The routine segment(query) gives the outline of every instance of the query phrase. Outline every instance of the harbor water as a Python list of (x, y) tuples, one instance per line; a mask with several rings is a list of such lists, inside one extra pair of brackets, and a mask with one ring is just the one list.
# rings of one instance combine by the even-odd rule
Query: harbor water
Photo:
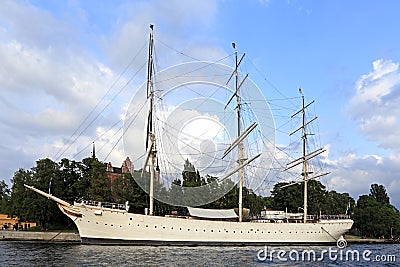
[(72, 243), (53, 243), (35, 242), (1, 241), (0, 246), (1, 255), (0, 260), (0, 266), (133, 266), (400, 266), (400, 244), (349, 244), (346, 248), (340, 249), (334, 246), (291, 246), (223, 247), (208, 247), (138, 246), (109, 246), (87, 245)]

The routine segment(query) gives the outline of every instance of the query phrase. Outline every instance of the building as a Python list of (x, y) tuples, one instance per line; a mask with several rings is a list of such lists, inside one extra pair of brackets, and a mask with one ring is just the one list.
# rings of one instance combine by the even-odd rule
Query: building
[(112, 166), (111, 162), (105, 164), (106, 166), (106, 171), (108, 176), (112, 183), (113, 182), (114, 182), (116, 178), (121, 177), (123, 173), (124, 174), (129, 173), (133, 174), (134, 172), (134, 167), (129, 157), (127, 157), (123, 162), (121, 166), (122, 167), (116, 167)]
[(7, 214), (0, 214), (0, 221), (1, 229), (4, 230), (26, 230), (32, 227), (33, 227), (37, 226), (36, 222), (29, 222), (21, 221), (18, 216), (9, 217)]

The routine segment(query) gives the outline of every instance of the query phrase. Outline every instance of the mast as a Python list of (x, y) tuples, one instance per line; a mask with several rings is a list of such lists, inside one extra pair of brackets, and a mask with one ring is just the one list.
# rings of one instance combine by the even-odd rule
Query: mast
[(301, 88), (298, 89), (302, 97), (302, 108), (297, 112), (291, 116), (292, 118), (301, 113), (302, 117), (302, 125), (297, 129), (290, 134), (291, 135), (301, 130), (302, 136), (302, 157), (299, 158), (287, 164), (286, 170), (290, 169), (298, 165), (302, 164), (302, 173), (303, 178), (301, 182), (292, 183), (281, 187), (284, 188), (295, 184), (302, 183), (304, 184), (303, 201), (303, 220), (305, 224), (307, 222), (308, 208), (308, 181), (328, 174), (330, 173), (324, 173), (310, 177), (308, 176), (314, 172), (309, 171), (308, 161), (326, 151), (327, 150), (321, 148), (313, 151), (309, 153), (307, 151), (307, 136), (310, 135), (307, 131), (307, 126), (312, 122), (318, 118), (316, 117), (308, 121), (306, 119), (306, 114), (305, 110), (315, 101), (310, 102), (309, 104), (305, 105), (305, 99), (303, 94)]
[[(149, 199), (149, 215), (153, 215), (154, 205), (154, 178), (155, 174), (154, 165), (156, 156), (155, 141), (155, 137), (153, 131), (153, 111), (154, 99), (153, 76), (153, 49), (154, 45), (153, 32), (153, 26), (151, 23), (150, 28), (151, 30), (149, 40), (148, 64), (147, 75), (147, 98), (149, 99), (150, 105), (149, 111), (147, 128), (146, 149), (148, 152), (148, 156), (150, 171)], [(145, 165), (144, 170), (147, 164), (147, 159)]]
[[(239, 222), (242, 222), (243, 216), (243, 169), (239, 169), (239, 191), (238, 202), (239, 218)], [(237, 134), (238, 138), (240, 137), (241, 133), (241, 108), (239, 95), (237, 92), (236, 96), (237, 112)], [(235, 91), (239, 91), (238, 84), (239, 80), (238, 79), (238, 53), (236, 49), (235, 50), (235, 87)], [(243, 144), (241, 140), (238, 144), (238, 164), (242, 166), (243, 160)], [(235, 49), (235, 44), (234, 47)]]
[[(304, 218), (304, 223), (306, 223), (307, 219), (307, 209), (308, 205), (307, 203), (308, 195), (307, 197), (308, 172), (307, 168), (308, 168), (307, 164), (307, 160), (304, 160), (303, 163), (303, 171), (302, 175), (303, 175), (304, 186), (303, 203)], [(307, 153), (306, 149), (307, 149), (306, 145), (307, 141), (307, 136), (305, 124), (306, 124), (305, 117), (305, 103), (304, 96), (302, 93), (302, 126), (303, 124), (302, 130), (303, 150), (303, 158), (305, 159)]]
[[(238, 52), (236, 48), (236, 44), (232, 42), (232, 46), (235, 51), (235, 68), (233, 72), (227, 82), (227, 85), (232, 77), (235, 76), (235, 92), (232, 96), (228, 102), (225, 107), (226, 108), (235, 96), (236, 101), (237, 117), (237, 139), (233, 144), (237, 145), (238, 149), (238, 158), (237, 162), (239, 165), (238, 174), (239, 172), (239, 189), (238, 204), (239, 222), (242, 222), (243, 218), (243, 178), (244, 174), (243, 167), (249, 163), (249, 160), (245, 165), (244, 162), (245, 162), (243, 148), (243, 143), (242, 141), (245, 133), (247, 136), (253, 128), (254, 129), (256, 125), (253, 125), (251, 130), (248, 129), (243, 134), (241, 128), (241, 107), (240, 103), (239, 90), (241, 86), (248, 76), (247, 74), (244, 78), (239, 85), (239, 77), (238, 68), (241, 62), (245, 55), (245, 53), (238, 62)], [(230, 151), (228, 147), (228, 149), (223, 156), (225, 156)]]

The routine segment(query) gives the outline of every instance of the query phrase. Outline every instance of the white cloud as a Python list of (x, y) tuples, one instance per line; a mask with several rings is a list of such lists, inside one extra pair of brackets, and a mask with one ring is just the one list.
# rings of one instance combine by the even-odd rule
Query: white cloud
[(350, 116), (358, 125), (358, 130), (369, 139), (378, 143), (380, 147), (398, 151), (400, 147), (400, 121), (397, 119), (400, 115), (400, 79), (399, 64), (395, 63), (390, 60), (381, 60), (373, 61), (373, 70), (369, 73), (363, 76), (358, 80), (355, 94), (350, 101), (349, 112)]
[(382, 157), (375, 155), (358, 156), (354, 154), (348, 154), (336, 160), (330, 164), (328, 168), (332, 173), (328, 176), (327, 181), (328, 189), (340, 192), (349, 192), (351, 196), (357, 200), (359, 195), (369, 194), (370, 185), (375, 183), (384, 185), (390, 198), (392, 204), (400, 208), (400, 187), (398, 187), (398, 173), (400, 173), (400, 157), (393, 154), (387, 157)]

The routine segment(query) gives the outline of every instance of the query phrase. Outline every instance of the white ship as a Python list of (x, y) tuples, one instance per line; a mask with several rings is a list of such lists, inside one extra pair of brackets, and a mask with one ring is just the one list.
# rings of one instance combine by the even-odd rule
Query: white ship
[[(244, 171), (249, 164), (256, 161), (260, 154), (254, 156), (250, 159), (245, 159), (245, 155), (243, 141), (257, 125), (253, 124), (243, 131), (240, 124), (241, 106), (239, 102), (239, 96), (240, 88), (247, 76), (240, 82), (238, 72), (238, 67), (243, 57), (239, 60), (235, 51), (236, 65), (229, 80), (234, 76), (235, 92), (228, 102), (236, 98), (236, 105), (238, 120), (238, 136), (225, 154), (232, 150), (237, 149), (238, 165), (228, 176), (238, 172), (239, 196), (237, 214), (234, 209), (222, 210), (217, 210), (188, 207), (189, 215), (185, 216), (170, 215), (162, 216), (154, 216), (154, 187), (156, 172), (155, 168), (156, 154), (156, 137), (153, 131), (153, 120), (150, 116), (147, 127), (147, 156), (143, 170), (149, 165), (150, 172), (149, 191), (149, 206), (147, 214), (136, 214), (128, 212), (129, 208), (128, 203), (122, 205), (85, 201), (77, 202), (71, 204), (50, 194), (28, 185), (26, 187), (56, 202), (61, 211), (71, 219), (76, 225), (83, 243), (108, 244), (157, 245), (247, 245), (284, 244), (321, 244), (334, 243), (343, 239), (343, 235), (352, 227), (353, 221), (346, 216), (324, 216), (312, 217), (307, 214), (307, 182), (320, 176), (309, 177), (308, 160), (319, 155), (324, 150), (319, 150), (307, 154), (304, 148), (302, 157), (288, 164), (288, 169), (301, 164), (303, 178), (301, 182), (305, 184), (304, 189), (304, 198), (303, 213), (289, 213), (281, 211), (265, 211), (256, 219), (244, 220), (242, 197)], [(151, 110), (154, 96), (153, 81), (153, 31), (151, 31), (149, 44), (147, 89)], [(303, 99), (303, 106), (299, 113), (303, 112), (303, 125), (297, 130), (301, 130), (304, 144), (307, 137), (304, 111), (307, 107)]]

